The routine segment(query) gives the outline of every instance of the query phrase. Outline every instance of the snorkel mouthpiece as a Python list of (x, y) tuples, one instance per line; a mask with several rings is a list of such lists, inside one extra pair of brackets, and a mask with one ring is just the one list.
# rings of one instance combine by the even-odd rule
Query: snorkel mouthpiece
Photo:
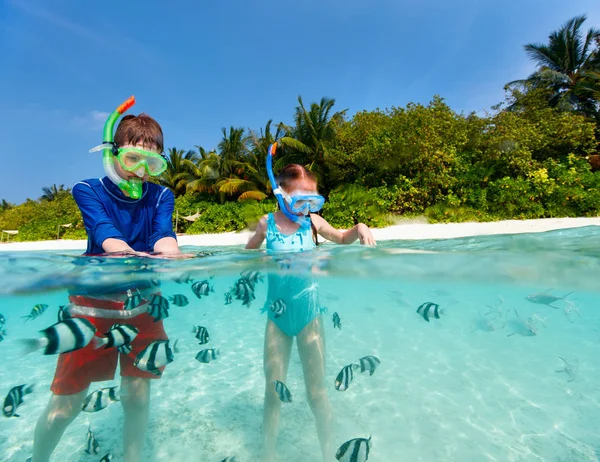
[(269, 146), (266, 161), (266, 166), (268, 175), (273, 192), (278, 202), (280, 209), (288, 219), (298, 224), (305, 229), (310, 228), (311, 224), (311, 220), (308, 214), (304, 215), (298, 215), (291, 213), (285, 200), (282, 193), (283, 192), (277, 183), (273, 171), (272, 164), (272, 160), (277, 148), (277, 141)]
[(109, 116), (106, 121), (104, 126), (103, 139), (103, 165), (106, 173), (110, 180), (132, 199), (139, 199), (142, 195), (142, 188), (143, 182), (141, 178), (135, 178), (128, 180), (121, 178), (115, 170), (114, 163), (116, 147), (114, 143), (114, 125), (121, 115), (129, 109), (135, 104), (135, 97), (131, 96), (114, 111)]

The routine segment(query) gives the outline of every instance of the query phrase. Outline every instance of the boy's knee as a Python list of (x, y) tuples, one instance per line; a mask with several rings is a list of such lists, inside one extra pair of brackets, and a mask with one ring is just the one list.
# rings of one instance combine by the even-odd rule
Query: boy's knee
[(150, 398), (150, 383), (149, 379), (135, 378), (124, 378), (121, 389), (121, 402), (124, 408), (131, 409), (138, 409), (142, 410), (148, 407)]
[(327, 400), (327, 390), (323, 387), (312, 387), (307, 390), (307, 399), (311, 408), (319, 405)]
[(66, 406), (57, 406), (49, 411), (47, 417), (47, 421), (48, 427), (52, 427), (57, 426), (65, 427), (69, 425), (78, 415), (81, 408), (68, 405)]

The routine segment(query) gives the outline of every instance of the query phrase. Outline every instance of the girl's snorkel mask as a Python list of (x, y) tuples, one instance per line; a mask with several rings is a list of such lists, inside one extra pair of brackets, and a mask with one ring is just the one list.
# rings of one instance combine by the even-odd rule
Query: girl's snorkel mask
[[(325, 199), (321, 195), (311, 193), (303, 194), (302, 192), (296, 193), (292, 196), (288, 195), (278, 184), (273, 173), (272, 164), (272, 159), (276, 152), (277, 142), (269, 145), (266, 162), (266, 166), (273, 193), (277, 199), (280, 208), (284, 215), (292, 221), (298, 223), (303, 228), (310, 228), (311, 223), (309, 215), (309, 212), (316, 213), (323, 207)], [(300, 212), (301, 215), (295, 214)]]
[[(136, 103), (133, 95), (113, 112), (110, 114), (104, 125), (104, 139), (103, 144), (90, 150), (90, 152), (103, 151), (103, 165), (106, 173), (110, 180), (133, 199), (139, 199), (142, 195), (143, 176), (147, 173), (151, 176), (157, 176), (161, 174), (166, 170), (167, 166), (166, 160), (160, 155), (153, 152), (131, 147), (127, 148), (118, 148), (114, 142), (114, 126), (119, 117)], [(115, 157), (119, 161), (122, 168), (126, 171), (134, 173), (138, 178), (125, 179), (118, 175), (114, 166), (114, 161)]]

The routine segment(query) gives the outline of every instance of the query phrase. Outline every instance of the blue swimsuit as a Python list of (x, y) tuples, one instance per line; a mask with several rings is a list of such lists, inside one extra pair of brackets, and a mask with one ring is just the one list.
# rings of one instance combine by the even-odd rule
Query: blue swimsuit
[[(320, 314), (318, 301), (317, 284), (311, 272), (312, 261), (307, 259), (306, 276), (298, 275), (305, 270), (299, 267), (303, 264), (300, 256), (285, 256), (284, 252), (301, 252), (314, 249), (315, 245), (312, 235), (312, 230), (300, 228), (292, 235), (283, 235), (276, 227), (274, 215), (270, 213), (267, 218), (266, 246), (268, 253), (273, 254), (283, 268), (293, 268), (293, 273), (288, 275), (279, 273), (268, 275), (268, 292), (263, 311), (267, 311), (269, 318), (287, 335), (292, 337), (298, 335), (302, 329)], [(282, 315), (278, 316), (271, 309), (274, 303), (281, 299), (285, 305), (285, 309)]]

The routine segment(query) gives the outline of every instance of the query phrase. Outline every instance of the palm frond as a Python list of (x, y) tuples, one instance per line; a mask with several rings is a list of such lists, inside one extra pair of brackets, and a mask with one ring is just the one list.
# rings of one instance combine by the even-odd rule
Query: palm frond
[(243, 193), (238, 197), (238, 201), (250, 200), (254, 200), (261, 201), (267, 198), (268, 196), (264, 193), (260, 191), (247, 191)]

